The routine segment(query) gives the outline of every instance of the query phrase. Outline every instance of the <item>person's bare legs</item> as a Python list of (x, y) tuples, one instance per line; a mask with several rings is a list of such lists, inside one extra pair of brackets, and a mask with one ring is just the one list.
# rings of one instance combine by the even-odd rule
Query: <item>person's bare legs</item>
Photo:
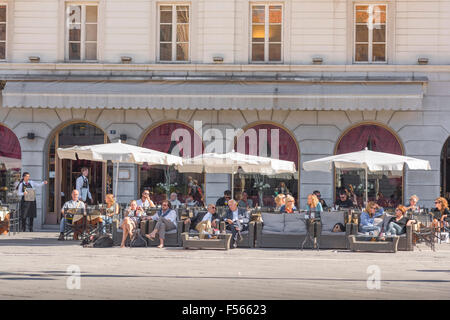
[(125, 247), (125, 243), (128, 236), (129, 234), (131, 239), (131, 237), (133, 229), (130, 219), (127, 217), (126, 217), (123, 222), (121, 226), (123, 230), (123, 235), (121, 245), (120, 247), (123, 248)]

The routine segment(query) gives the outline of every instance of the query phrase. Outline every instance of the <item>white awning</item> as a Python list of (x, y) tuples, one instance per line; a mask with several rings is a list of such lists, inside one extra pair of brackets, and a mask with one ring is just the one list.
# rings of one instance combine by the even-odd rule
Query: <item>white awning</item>
[(318, 82), (296, 81), (282, 82), (215, 81), (147, 81), (125, 82), (110, 81), (92, 82), (54, 81), (47, 82), (39, 81), (8, 81), (2, 93), (4, 107), (45, 108), (75, 108), (164, 109), (246, 109), (262, 110), (279, 109), (302, 110), (418, 110), (422, 108), (423, 93), (423, 82), (417, 82)]

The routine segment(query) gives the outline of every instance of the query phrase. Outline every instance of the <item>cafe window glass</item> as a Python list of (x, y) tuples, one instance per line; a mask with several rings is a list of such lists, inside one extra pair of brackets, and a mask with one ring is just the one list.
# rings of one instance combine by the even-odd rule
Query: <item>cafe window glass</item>
[[(298, 171), (299, 155), (299, 149), (296, 141), (288, 131), (274, 124), (266, 123), (252, 126), (246, 129), (244, 134), (240, 135), (237, 139), (237, 143), (235, 147), (235, 151), (247, 154), (270, 157), (294, 162)], [(248, 194), (248, 198), (252, 200), (253, 206), (275, 207), (275, 203), (274, 199), (278, 193), (291, 194), (296, 200), (296, 205), (298, 208), (298, 197), (299, 177), (298, 173), (273, 175), (249, 174), (239, 172), (234, 179), (234, 191), (235, 197), (238, 201), (244, 191)]]
[(19, 141), (15, 134), (11, 130), (4, 126), (0, 125), (0, 200), (1, 204), (7, 204), (15, 201), (15, 188), (21, 177), (21, 149)]
[[(151, 197), (154, 202), (159, 204), (168, 195), (173, 192), (178, 193), (178, 200), (184, 203), (189, 192), (195, 182), (201, 188), (200, 192), (204, 199), (205, 190), (204, 179), (204, 174), (198, 173), (181, 173), (172, 167), (143, 164), (140, 168), (140, 193), (145, 189), (149, 189), (151, 193)], [(193, 129), (185, 124), (177, 122), (168, 122), (155, 127), (150, 130), (145, 137), (141, 147), (143, 147), (183, 157), (193, 157), (202, 153), (203, 149), (202, 141), (199, 135), (195, 133)], [(202, 197), (194, 191), (190, 193), (197, 199)]]
[[(363, 124), (348, 130), (340, 139), (336, 150), (336, 154), (342, 154), (364, 150), (366, 148), (369, 150), (400, 155), (404, 154), (398, 138), (391, 131), (381, 126), (374, 124)], [(390, 208), (402, 203), (403, 187), (403, 176), (393, 176), (388, 173), (368, 173), (368, 195), (369, 201), (376, 201), (380, 206)], [(364, 170), (352, 170), (336, 169), (335, 184), (335, 192), (337, 201), (340, 192), (353, 190), (358, 206), (363, 206), (363, 202), (365, 189), (365, 174)]]
[(83, 5), (79, 4), (77, 5), (68, 5), (66, 9), (66, 59), (70, 61), (97, 61), (98, 36), (98, 5)]

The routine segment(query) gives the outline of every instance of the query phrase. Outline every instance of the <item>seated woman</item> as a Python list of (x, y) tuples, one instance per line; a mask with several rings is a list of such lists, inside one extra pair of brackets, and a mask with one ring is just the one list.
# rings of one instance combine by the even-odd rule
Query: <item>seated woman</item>
[(405, 206), (400, 205), (396, 208), (395, 212), (395, 216), (390, 218), (387, 229), (386, 234), (387, 236), (394, 235), (400, 235), (406, 233), (406, 226), (408, 226), (412, 224), (413, 223), (417, 223), (415, 222), (417, 221), (408, 219), (405, 215), (407, 210)]
[(275, 210), (280, 210), (283, 205), (285, 205), (286, 195), (284, 194), (278, 194), (275, 198), (276, 207)]
[(121, 244), (121, 248), (125, 247), (125, 242), (129, 234), (131, 239), (133, 237), (133, 233), (139, 228), (140, 223), (142, 219), (145, 215), (145, 213), (142, 209), (138, 208), (136, 200), (132, 200), (129, 205), (129, 207), (126, 211), (126, 215), (122, 222), (120, 226), (123, 230), (123, 235)]
[(105, 214), (102, 218), (103, 222), (102, 223), (102, 229), (101, 229), (103, 233), (106, 233), (106, 227), (107, 223), (108, 225), (112, 224), (113, 216), (119, 214), (120, 207), (119, 206), (116, 202), (113, 194), (107, 194), (105, 197), (105, 201), (106, 205)]
[(409, 200), (409, 204), (410, 205), (406, 206), (406, 210), (409, 211), (416, 213), (419, 212), (420, 209), (418, 205), (417, 204), (419, 200), (418, 196), (416, 195), (412, 195)]
[(374, 223), (374, 219), (383, 215), (384, 213), (384, 209), (377, 204), (377, 203), (373, 201), (369, 201), (365, 209), (361, 214), (360, 219), (360, 225), (359, 229), (361, 232), (365, 232), (371, 234), (369, 235), (373, 235), (375, 230), (379, 233), (381, 231), (381, 227), (379, 226), (375, 226)]
[(280, 213), (295, 213), (293, 212), (298, 210), (297, 209), (295, 206), (295, 200), (292, 196), (288, 195), (289, 196), (286, 196), (285, 204), (280, 208)]
[(437, 229), (444, 227), (444, 223), (448, 222), (448, 216), (450, 215), (450, 211), (448, 205), (448, 203), (446, 199), (442, 197), (440, 197), (435, 200), (435, 208), (432, 212), (433, 216), (433, 219), (432, 226)]
[(307, 207), (308, 215), (312, 218), (320, 218), (321, 214), (323, 211), (322, 205), (316, 195), (312, 194), (309, 194), (307, 197)]

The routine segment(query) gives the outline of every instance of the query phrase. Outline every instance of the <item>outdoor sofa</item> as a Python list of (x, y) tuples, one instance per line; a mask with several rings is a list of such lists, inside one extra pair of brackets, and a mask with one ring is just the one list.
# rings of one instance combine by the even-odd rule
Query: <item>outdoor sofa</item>
[[(406, 233), (399, 236), (399, 239), (397, 249), (400, 251), (414, 251), (413, 240), (413, 230), (412, 226), (406, 226)], [(374, 224), (383, 228), (384, 232), (387, 230), (389, 219), (394, 216), (385, 212), (383, 215), (374, 219)], [(356, 235), (354, 236), (360, 235), (364, 235), (365, 233), (359, 231), (359, 224), (352, 223), (352, 229), (351, 234)], [(358, 214), (358, 223), (360, 220), (360, 211)]]

